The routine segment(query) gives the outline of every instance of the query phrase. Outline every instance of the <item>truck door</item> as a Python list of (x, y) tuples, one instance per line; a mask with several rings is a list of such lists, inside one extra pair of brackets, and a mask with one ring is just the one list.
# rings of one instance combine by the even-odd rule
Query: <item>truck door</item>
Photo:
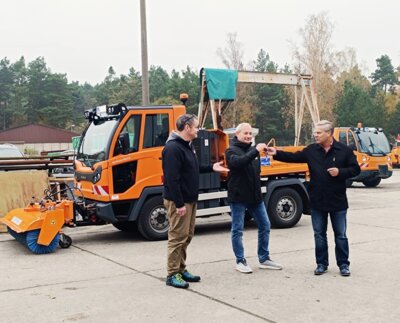
[(117, 130), (114, 140), (113, 155), (109, 162), (112, 169), (112, 200), (122, 200), (139, 198), (144, 189), (148, 187), (161, 186), (162, 181), (161, 153), (169, 134), (170, 126), (169, 122), (170, 118), (170, 112), (160, 110), (159, 114), (157, 110), (142, 110), (133, 112), (118, 132)]
[(141, 115), (131, 115), (117, 134), (116, 140), (114, 140), (114, 145), (110, 151), (111, 156), (110, 161), (110, 165), (112, 169), (112, 190), (114, 199), (119, 199), (118, 194), (124, 193), (132, 187), (136, 183), (137, 163), (136, 154), (139, 150), (141, 123)]
[(348, 145), (347, 136), (347, 131), (345, 130), (340, 130), (339, 135), (339, 142), (344, 143), (342, 144)]
[(357, 146), (354, 135), (353, 131), (348, 131), (348, 146), (355, 151), (357, 151)]
[(145, 114), (144, 123), (143, 139), (142, 152), (142, 156), (138, 162), (138, 178), (144, 183), (146, 183), (143, 188), (151, 186), (162, 186), (162, 164), (161, 157), (163, 148), (168, 138), (171, 129), (170, 124), (172, 110), (168, 111), (162, 110), (160, 111), (150, 111)]
[(339, 133), (339, 142), (340, 142), (350, 147), (351, 149), (356, 150), (356, 144), (353, 133), (351, 130), (347, 129), (341, 129)]

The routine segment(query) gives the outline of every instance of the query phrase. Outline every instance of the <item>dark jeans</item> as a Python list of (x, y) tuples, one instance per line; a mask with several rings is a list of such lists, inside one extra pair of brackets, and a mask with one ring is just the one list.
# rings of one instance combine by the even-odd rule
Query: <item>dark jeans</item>
[(243, 236), (244, 223), (245, 211), (248, 210), (258, 227), (258, 247), (257, 251), (260, 264), (268, 259), (269, 259), (269, 245), (270, 227), (270, 223), (264, 202), (261, 202), (257, 204), (248, 204), (236, 202), (230, 203), (232, 221), (231, 232), (232, 247), (236, 258), (236, 262), (238, 263), (245, 260), (243, 242), (242, 236)]
[(328, 213), (330, 216), (331, 222), (335, 238), (335, 248), (336, 262), (339, 267), (344, 264), (349, 265), (349, 249), (348, 240), (346, 234), (346, 229), (347, 225), (346, 221), (347, 209), (333, 212), (323, 211), (311, 209), (312, 224), (314, 232), (316, 264), (329, 265), (328, 252), (327, 230), (328, 220)]

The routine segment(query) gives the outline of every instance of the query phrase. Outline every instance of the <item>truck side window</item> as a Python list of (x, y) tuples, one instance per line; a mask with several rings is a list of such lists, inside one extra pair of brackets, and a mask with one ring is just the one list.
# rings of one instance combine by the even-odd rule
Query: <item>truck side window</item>
[(145, 123), (143, 148), (148, 148), (155, 147), (164, 146), (168, 138), (170, 130), (169, 127), (169, 121), (168, 114), (153, 114), (149, 115), (146, 115)]
[(346, 132), (341, 131), (339, 134), (339, 142), (343, 143), (343, 144), (347, 145), (347, 143)]
[(139, 141), (140, 128), (141, 116), (137, 115), (134, 115), (127, 121), (119, 135), (114, 151), (114, 155), (125, 154), (138, 151)]
[(352, 147), (356, 147), (356, 143), (354, 138), (353, 133), (349, 132), (348, 137), (348, 145)]

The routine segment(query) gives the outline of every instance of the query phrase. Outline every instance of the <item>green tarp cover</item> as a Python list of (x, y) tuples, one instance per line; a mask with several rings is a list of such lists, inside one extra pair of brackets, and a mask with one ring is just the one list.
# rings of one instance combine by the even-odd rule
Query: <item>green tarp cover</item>
[(202, 72), (205, 71), (205, 77), (209, 98), (209, 99), (220, 100), (234, 100), (236, 97), (236, 87), (238, 76), (238, 71), (236, 70), (216, 69), (206, 68), (201, 69), (201, 78), (203, 74)]
[(72, 148), (75, 150), (77, 150), (80, 142), (80, 136), (74, 136), (76, 137), (72, 137)]

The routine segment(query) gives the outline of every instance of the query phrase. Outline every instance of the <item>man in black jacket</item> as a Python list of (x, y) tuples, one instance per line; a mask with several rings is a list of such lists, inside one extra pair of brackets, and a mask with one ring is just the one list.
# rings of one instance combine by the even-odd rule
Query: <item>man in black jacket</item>
[(329, 213), (335, 237), (335, 248), (336, 260), (342, 276), (350, 276), (349, 263), (349, 247), (346, 232), (347, 224), (346, 219), (348, 204), (346, 193), (346, 179), (356, 176), (360, 173), (360, 168), (353, 152), (350, 148), (345, 145), (334, 140), (333, 135), (333, 124), (326, 120), (316, 123), (314, 131), (315, 143), (308, 146), (301, 151), (294, 153), (279, 151), (271, 147), (267, 147), (268, 154), (274, 156), (275, 160), (287, 162), (307, 163), (310, 173), (309, 194), (310, 198), (312, 223), (314, 232), (315, 246), (315, 252), (317, 267), (314, 271), (315, 275), (320, 275), (326, 272), (328, 268), (327, 218)]
[[(185, 114), (178, 118), (176, 124), (177, 131), (172, 132), (162, 152), (162, 164), (164, 179), (164, 204), (167, 210), (169, 222), (168, 245), (167, 277), (166, 284), (178, 288), (186, 288), (189, 286), (188, 282), (196, 282), (200, 281), (200, 277), (189, 273), (186, 269), (186, 250), (194, 234), (195, 221), (199, 186), (199, 165), (194, 147), (192, 145), (192, 140), (196, 138), (199, 130), (199, 123), (196, 115)], [(222, 162), (218, 162), (205, 169), (201, 169), (201, 171), (214, 171), (219, 172), (230, 171), (222, 166)]]
[(236, 270), (243, 273), (251, 273), (253, 269), (248, 265), (244, 254), (243, 241), (242, 241), (245, 214), (246, 209), (254, 219), (258, 227), (258, 252), (259, 268), (281, 270), (282, 266), (272, 261), (269, 256), (269, 245), (270, 223), (261, 191), (260, 168), (260, 161), (259, 156), (261, 152), (267, 149), (266, 144), (262, 143), (252, 146), (252, 128), (250, 124), (246, 123), (242, 123), (237, 126), (235, 136), (232, 140), (230, 146), (226, 151), (226, 158), (228, 166), (230, 170), (228, 181), (228, 201), (230, 204), (232, 221), (231, 234), (232, 245), (236, 260)]

